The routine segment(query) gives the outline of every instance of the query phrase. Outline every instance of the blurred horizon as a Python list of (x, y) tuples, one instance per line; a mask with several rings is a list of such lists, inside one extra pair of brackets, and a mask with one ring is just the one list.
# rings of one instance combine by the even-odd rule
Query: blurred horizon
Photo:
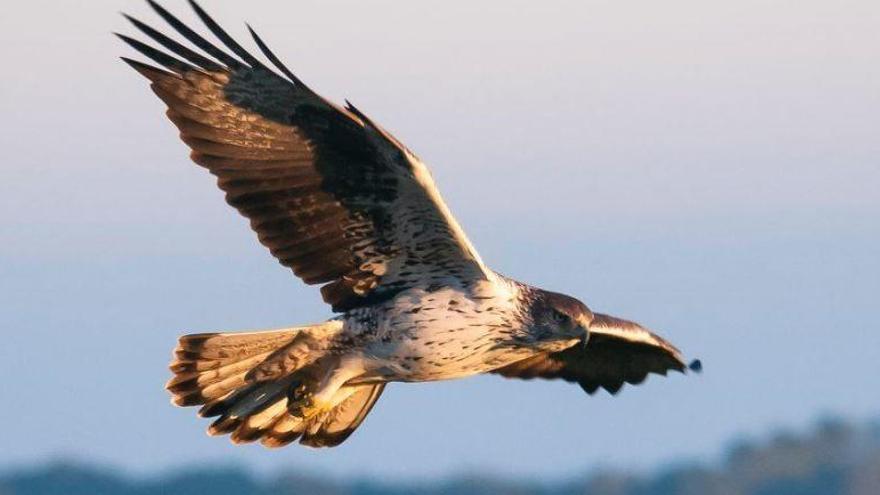
[[(710, 452), (699, 455), (669, 456), (649, 465), (627, 466), (611, 463), (595, 463), (585, 464), (569, 472), (556, 473), (546, 479), (552, 482), (562, 482), (594, 475), (611, 473), (650, 477), (682, 467), (698, 467), (708, 469), (721, 469), (734, 453), (743, 449), (762, 449), (782, 439), (808, 439), (828, 429), (843, 429), (854, 434), (855, 439), (865, 435), (866, 441), (872, 442), (869, 434), (880, 433), (880, 414), (871, 414), (861, 417), (846, 417), (826, 411), (815, 415), (804, 425), (796, 426), (781, 424), (757, 431), (744, 431), (726, 438)], [(103, 461), (85, 458), (74, 453), (59, 452), (40, 460), (0, 465), (0, 476), (57, 466), (100, 470), (133, 480), (146, 480), (172, 477), (182, 472), (218, 468), (239, 471), (259, 479), (301, 470), (302, 466), (292, 465), (262, 466), (249, 464), (233, 458), (202, 461), (194, 460), (185, 464), (146, 470), (134, 468), (108, 460)], [(309, 476), (319, 477), (328, 476), (333, 480), (347, 482), (362, 479), (381, 478), (392, 482), (405, 484), (417, 480), (435, 483), (446, 480), (473, 477), (484, 477), (488, 479), (504, 479), (516, 482), (522, 482), (539, 479), (528, 473), (495, 472), (478, 467), (463, 466), (454, 470), (427, 475), (390, 477), (368, 473), (336, 473), (307, 470)]]
[[(489, 267), (522, 281), (579, 297), (592, 308), (644, 323), (705, 364), (702, 376), (652, 377), (612, 398), (563, 383), (507, 381), (495, 376), (428, 384), (392, 384), (362, 427), (337, 450), (312, 451), (292, 446), (276, 452), (205, 436), (206, 421), (170, 405), (163, 387), (175, 338), (181, 333), (267, 328), (320, 321), (331, 315), (315, 288), (304, 285), (261, 247), (243, 219), (227, 206), (209, 174), (193, 164), (146, 82), (117, 58), (135, 55), (109, 33), (133, 33), (118, 11), (165, 29), (141, 0), (98, 0), (84, 4), (40, 0), (17, 5), (0, 22), (0, 53), (9, 69), (0, 82), (0, 145), (5, 152), (0, 179), (0, 368), (9, 405), (0, 414), (8, 429), (0, 443), (0, 466), (21, 466), (72, 454), (141, 474), (193, 463), (233, 462), (264, 473), (289, 464), (333, 476), (401, 479), (472, 470), (555, 479), (587, 466), (625, 465), (643, 471), (671, 459), (711, 459), (728, 438), (785, 426), (804, 429), (823, 413), (866, 419), (880, 413), (877, 306), (880, 289), (880, 50), (880, 3), (863, 0), (744, 1), (722, 6), (691, 0), (664, 2), (489, 1), (466, 5), (446, 2), (267, 0), (258, 6), (223, 0), (199, 2), (243, 45), (253, 48), (242, 23), (250, 22), (280, 58), (314, 89), (336, 102), (345, 97), (396, 135), (428, 163), (445, 198)], [(161, 3), (188, 22), (195, 18), (183, 0)]]
[(590, 467), (563, 477), (537, 479), (529, 476), (501, 475), (473, 470), (451, 473), (435, 478), (418, 477), (394, 479), (368, 475), (327, 477), (324, 473), (305, 471), (297, 465), (259, 473), (235, 463), (181, 465), (161, 472), (134, 474), (108, 466), (73, 460), (53, 459), (34, 466), (0, 469), (0, 492), (18, 495), (36, 495), (62, 493), (69, 495), (99, 493), (106, 495), (169, 493), (205, 493), (246, 495), (286, 493), (372, 495), (433, 494), (484, 495), (525, 493), (547, 495), (589, 494), (594, 495), (789, 495), (793, 493), (804, 495), (874, 495), (880, 477), (880, 417), (867, 421), (850, 421), (828, 416), (815, 421), (806, 431), (779, 430), (756, 438), (738, 438), (726, 443), (723, 454), (714, 460), (674, 459), (646, 471), (618, 466)]

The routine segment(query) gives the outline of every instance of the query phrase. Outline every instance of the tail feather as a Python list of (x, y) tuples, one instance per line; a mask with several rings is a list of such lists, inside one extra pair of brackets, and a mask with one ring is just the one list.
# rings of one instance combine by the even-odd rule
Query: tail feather
[(327, 417), (323, 420), (320, 428), (314, 431), (309, 430), (301, 442), (307, 445), (317, 447), (338, 445), (348, 438), (362, 422), (370, 411), (384, 390), (385, 383), (352, 387), (353, 391), (349, 397), (328, 413)]
[(288, 406), (293, 392), (301, 384), (313, 383), (316, 379), (317, 360), (326, 352), (328, 338), (341, 329), (341, 321), (331, 321), (318, 325), (262, 332), (234, 333), (211, 333), (188, 335), (180, 338), (170, 368), (174, 375), (166, 384), (174, 404), (181, 406), (202, 405), (198, 415), (205, 417), (217, 417), (207, 430), (210, 435), (230, 434), (232, 443), (244, 443), (259, 440), (266, 447), (281, 447), (299, 439), (302, 444), (316, 447), (335, 446), (342, 442), (358, 427), (383, 391), (384, 383), (342, 387), (333, 398), (334, 407), (306, 418), (291, 413)]
[(342, 397), (334, 408), (321, 414), (317, 417), (302, 420), (289, 414), (279, 419), (268, 429), (262, 432), (263, 437), (261, 442), (264, 446), (272, 448), (282, 447), (298, 439), (301, 444), (313, 447), (331, 447), (341, 444), (358, 428), (383, 392), (385, 383), (344, 387), (337, 395)]
[[(200, 410), (199, 414), (204, 417), (220, 416), (209, 426), (208, 433), (213, 436), (235, 432), (251, 418), (260, 415), (276, 407), (278, 403), (285, 402), (285, 412), (288, 391), (295, 386), (297, 380), (294, 375), (282, 380), (252, 383), (232, 392), (213, 403), (207, 405)], [(235, 443), (239, 443), (236, 438), (232, 438)]]
[(254, 442), (264, 435), (263, 434), (283, 417), (288, 415), (287, 406), (289, 400), (285, 397), (275, 402), (271, 405), (260, 412), (247, 417), (232, 434), (231, 439), (234, 443)]
[[(271, 353), (267, 352), (221, 366), (214, 365), (208, 366), (207, 363), (217, 363), (212, 361), (197, 361), (189, 363), (178, 363), (172, 366), (175, 374), (166, 384), (166, 389), (174, 393), (197, 387), (203, 387), (240, 373), (248, 371), (266, 359)], [(183, 364), (190, 364), (190, 368), (184, 368)]]
[(231, 440), (235, 443), (240, 443), (251, 440), (252, 435), (247, 430), (260, 429), (265, 422), (271, 422), (277, 419), (281, 414), (286, 413), (287, 391), (292, 385), (292, 380), (270, 382), (247, 387), (221, 400), (209, 411), (205, 411), (204, 416), (220, 416), (209, 426), (208, 433), (212, 435), (233, 434)]
[(180, 361), (187, 361), (196, 358), (200, 361), (213, 361), (221, 363), (235, 362), (243, 358), (262, 353), (272, 352), (288, 343), (303, 328), (288, 328), (268, 331), (232, 333), (206, 333), (185, 335), (180, 338), (176, 352)]
[(247, 373), (264, 363), (275, 352), (288, 346), (303, 332), (307, 332), (308, 326), (259, 332), (227, 333), (204, 333), (181, 336), (174, 352), (175, 358), (169, 367), (174, 375), (166, 384), (166, 388), (172, 395), (172, 403), (181, 406), (190, 406), (209, 403), (223, 397), (247, 383)]
[(297, 440), (302, 434), (302, 423), (301, 419), (287, 413), (273, 425), (263, 436), (261, 440), (261, 444), (269, 448), (278, 448), (283, 447)]

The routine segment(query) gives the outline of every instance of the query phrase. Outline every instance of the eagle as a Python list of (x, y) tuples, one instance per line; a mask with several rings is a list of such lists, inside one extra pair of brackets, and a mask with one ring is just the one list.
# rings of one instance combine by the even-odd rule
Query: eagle
[(425, 164), (408, 148), (348, 101), (342, 107), (320, 96), (290, 71), (248, 25), (248, 31), (270, 66), (243, 48), (193, 0), (190, 7), (223, 47), (206, 39), (153, 0), (147, 0), (153, 11), (177, 33), (179, 41), (130, 16), (125, 16), (153, 45), (119, 33), (121, 39), (156, 65), (121, 58), (150, 82), (151, 89), (167, 106), (167, 115), (191, 150), (191, 159), (214, 175), (228, 203), (247, 219), (264, 247), (306, 284), (316, 284), (336, 316), (320, 323), (265, 331), (200, 333), (180, 336), (170, 368), (173, 375), (166, 386), (177, 406), (200, 406), (199, 416), (216, 418), (207, 430), (212, 435), (229, 434), (233, 443), (260, 441), (266, 447), (281, 447), (296, 441), (310, 447), (338, 446), (358, 428), (390, 382), (420, 382), (453, 379), (488, 373), (520, 379), (542, 378), (574, 382), (591, 395), (601, 388), (615, 395), (624, 383), (639, 384), (650, 373), (699, 371), (699, 360), (687, 364), (676, 347), (638, 324), (594, 311), (576, 298), (529, 285), (493, 271), (483, 261), (444, 202)]

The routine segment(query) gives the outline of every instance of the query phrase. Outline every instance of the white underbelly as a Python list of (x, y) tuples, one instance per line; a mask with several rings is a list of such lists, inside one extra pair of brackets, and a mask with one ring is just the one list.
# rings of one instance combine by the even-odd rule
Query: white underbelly
[(440, 291), (401, 298), (394, 306), (383, 313), (384, 318), (377, 323), (376, 337), (363, 349), (369, 366), (385, 379), (400, 381), (425, 381), (458, 378), (485, 372), (503, 365), (503, 358), (517, 360), (517, 355), (511, 355), (509, 348), (501, 348), (499, 344), (510, 341), (519, 319), (515, 317), (515, 306), (510, 297), (472, 299), (457, 291), (448, 289)]

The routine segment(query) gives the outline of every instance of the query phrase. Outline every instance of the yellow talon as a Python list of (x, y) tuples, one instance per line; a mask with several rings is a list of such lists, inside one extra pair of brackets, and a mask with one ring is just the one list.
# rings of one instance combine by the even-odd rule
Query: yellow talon
[(294, 397), (297, 398), (289, 404), (288, 409), (291, 415), (301, 418), (311, 418), (333, 407), (315, 399), (314, 393), (308, 391), (306, 385), (300, 385), (295, 391)]

